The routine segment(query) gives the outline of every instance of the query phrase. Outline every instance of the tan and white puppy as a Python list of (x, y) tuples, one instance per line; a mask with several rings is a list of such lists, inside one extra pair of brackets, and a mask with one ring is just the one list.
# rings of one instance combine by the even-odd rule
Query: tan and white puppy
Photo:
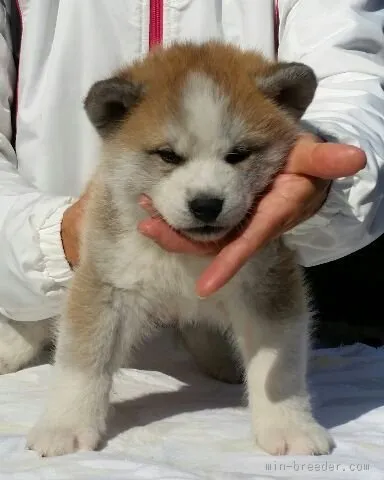
[(136, 231), (143, 214), (137, 202), (142, 192), (151, 197), (158, 212), (175, 229), (187, 236), (202, 241), (216, 241), (245, 222), (255, 201), (265, 190), (282, 166), (299, 133), (298, 121), (312, 99), (316, 88), (316, 79), (311, 69), (301, 64), (272, 64), (253, 52), (244, 52), (234, 47), (212, 42), (201, 45), (183, 44), (155, 50), (144, 59), (93, 86), (85, 101), (86, 112), (103, 140), (101, 161), (93, 181), (82, 246), (81, 261), (70, 288), (66, 311), (60, 323), (52, 386), (46, 411), (28, 436), (28, 446), (45, 456), (65, 454), (80, 449), (95, 449), (105, 431), (112, 377), (126, 355), (132, 355), (135, 346), (159, 324), (204, 322), (213, 328), (231, 331), (244, 364), (254, 433), (259, 446), (272, 454), (326, 454), (334, 447), (330, 435), (313, 419), (306, 384), (309, 314), (303, 281), (293, 255), (279, 238), (263, 249), (218, 293), (203, 301), (195, 295), (195, 282), (211, 259), (168, 253)]

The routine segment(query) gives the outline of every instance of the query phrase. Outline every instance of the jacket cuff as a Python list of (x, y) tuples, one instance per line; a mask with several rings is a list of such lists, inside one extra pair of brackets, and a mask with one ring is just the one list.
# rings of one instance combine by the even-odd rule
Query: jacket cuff
[(40, 246), (47, 274), (53, 281), (62, 285), (65, 286), (72, 277), (72, 271), (69, 264), (66, 259), (62, 243), (61, 234), (61, 224), (64, 212), (71, 206), (74, 201), (70, 197), (64, 204), (52, 212), (44, 221), (39, 230)]

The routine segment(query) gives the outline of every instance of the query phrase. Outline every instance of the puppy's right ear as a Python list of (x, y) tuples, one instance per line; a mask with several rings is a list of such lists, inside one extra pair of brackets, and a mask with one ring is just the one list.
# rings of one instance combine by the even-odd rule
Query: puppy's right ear
[(142, 86), (134, 83), (122, 77), (115, 77), (96, 82), (91, 88), (84, 102), (84, 106), (88, 117), (102, 138), (104, 138), (114, 131), (122, 120), (128, 115), (141, 99), (143, 90)]
[(285, 62), (281, 62), (275, 64), (271, 67), (262, 75), (257, 78), (257, 84), (262, 93), (277, 103), (280, 107), (285, 109), (291, 113), (297, 120), (299, 120), (313, 99), (317, 86), (317, 79), (313, 70), (305, 64), (293, 62), (289, 63)]

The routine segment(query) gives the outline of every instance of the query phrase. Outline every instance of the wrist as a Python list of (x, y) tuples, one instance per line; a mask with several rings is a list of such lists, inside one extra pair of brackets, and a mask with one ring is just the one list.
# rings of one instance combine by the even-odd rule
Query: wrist
[(61, 236), (62, 222), (64, 214), (71, 205), (72, 199), (65, 199), (49, 213), (40, 227), (38, 232), (41, 251), (43, 256), (43, 260), (48, 276), (56, 282), (60, 284), (66, 284), (68, 280), (70, 280), (72, 273), (65, 254)]
[(78, 262), (78, 244), (77, 233), (76, 228), (74, 224), (73, 211), (72, 213), (73, 206), (71, 206), (64, 211), (61, 222), (60, 231), (61, 242), (65, 258), (71, 270), (75, 267)]

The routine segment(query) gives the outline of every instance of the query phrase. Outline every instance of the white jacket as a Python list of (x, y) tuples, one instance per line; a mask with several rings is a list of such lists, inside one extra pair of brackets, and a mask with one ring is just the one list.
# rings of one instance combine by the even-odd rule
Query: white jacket
[[(60, 225), (63, 212), (82, 191), (97, 162), (98, 139), (83, 111), (82, 100), (93, 82), (107, 76), (117, 67), (148, 51), (150, 30), (150, 0), (19, 0), (23, 26), (17, 101), (18, 105), (16, 155), (11, 146), (10, 106), (17, 96), (14, 90), (15, 70), (12, 55), (8, 19), (5, 8), (0, 6), (0, 305), (0, 312), (15, 320), (37, 320), (57, 315), (61, 297), (71, 273), (61, 246)], [(344, 142), (362, 147), (369, 157), (366, 169), (354, 177), (334, 182), (327, 203), (317, 215), (287, 235), (288, 242), (298, 250), (303, 265), (313, 265), (337, 259), (370, 243), (384, 231), (383, 173), (384, 153), (384, 37), (384, 8), (376, 7), (382, 2), (369, 0), (279, 0), (279, 59), (304, 62), (314, 68), (321, 82), (317, 95), (305, 118), (312, 125)], [(198, 41), (215, 37), (238, 43), (245, 47), (258, 49), (271, 58), (275, 56), (273, 0), (154, 0), (153, 4), (163, 4), (163, 18), (154, 15), (151, 30), (156, 35), (156, 27), (162, 27), (164, 43), (186, 38)]]

